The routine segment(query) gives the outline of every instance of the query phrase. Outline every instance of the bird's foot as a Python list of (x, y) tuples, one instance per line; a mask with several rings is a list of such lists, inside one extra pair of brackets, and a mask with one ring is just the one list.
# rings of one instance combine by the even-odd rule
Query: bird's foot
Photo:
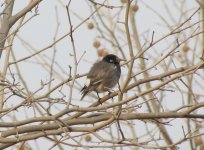
[[(112, 89), (109, 89), (108, 92), (109, 97), (111, 94), (111, 93), (116, 92)], [(113, 96), (112, 99), (113, 101)]]
[(100, 97), (98, 100), (98, 104), (99, 102), (101, 106), (102, 104), (102, 102)]
[(98, 104), (99, 103), (102, 105), (101, 99), (98, 93), (99, 92), (95, 92), (97, 93), (98, 100)]

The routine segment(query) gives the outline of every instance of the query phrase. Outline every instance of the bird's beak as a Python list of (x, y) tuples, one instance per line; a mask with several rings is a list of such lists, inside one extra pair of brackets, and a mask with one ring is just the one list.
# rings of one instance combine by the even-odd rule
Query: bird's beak
[(127, 61), (125, 59), (117, 58), (118, 62), (123, 61)]

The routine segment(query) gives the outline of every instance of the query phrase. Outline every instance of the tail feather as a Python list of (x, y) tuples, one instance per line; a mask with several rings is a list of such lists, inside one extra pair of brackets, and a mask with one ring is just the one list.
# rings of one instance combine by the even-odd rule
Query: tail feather
[(89, 93), (89, 88), (86, 86), (84, 86), (81, 90), (80, 92), (82, 93), (82, 96), (80, 100), (81, 102), (86, 95), (87, 94)]

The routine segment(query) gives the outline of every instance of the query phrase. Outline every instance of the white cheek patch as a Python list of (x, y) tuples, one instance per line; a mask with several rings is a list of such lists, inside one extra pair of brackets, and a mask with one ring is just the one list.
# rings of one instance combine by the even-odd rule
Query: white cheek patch
[(87, 78), (85, 82), (85, 86), (88, 87), (90, 85), (91, 79)]

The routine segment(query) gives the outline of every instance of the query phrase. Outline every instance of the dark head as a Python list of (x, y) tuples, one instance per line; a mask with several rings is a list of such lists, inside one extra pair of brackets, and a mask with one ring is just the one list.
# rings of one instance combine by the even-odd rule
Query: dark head
[(110, 63), (117, 64), (121, 63), (120, 62), (120, 61), (124, 61), (125, 60), (121, 59), (115, 55), (111, 54), (106, 55), (103, 59), (103, 61)]

